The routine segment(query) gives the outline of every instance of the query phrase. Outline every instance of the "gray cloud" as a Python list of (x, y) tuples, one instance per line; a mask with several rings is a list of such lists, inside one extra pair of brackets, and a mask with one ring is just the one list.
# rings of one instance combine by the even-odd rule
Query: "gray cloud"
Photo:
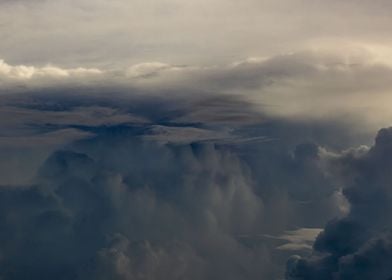
[[(85, 87), (73, 89), (57, 86), (36, 91), (29, 89), (21, 93), (13, 92), (0, 96), (0, 112), (9, 118), (9, 122), (1, 122), (3, 137), (0, 165), (7, 167), (1, 177), (0, 198), (0, 226), (6, 230), (0, 234), (1, 261), (0, 274), (4, 279), (25, 279), (27, 274), (32, 279), (107, 279), (166, 279), (168, 275), (176, 279), (245, 279), (259, 277), (275, 279), (283, 275), (284, 261), (288, 252), (276, 249), (275, 241), (259, 238), (264, 235), (278, 236), (287, 230), (297, 227), (321, 227), (327, 220), (345, 213), (339, 208), (342, 203), (333, 179), (325, 171), (324, 165), (329, 155), (320, 145), (334, 145), (329, 136), (342, 129), (338, 124), (308, 124), (290, 122), (266, 116), (239, 95), (203, 94), (192, 97), (190, 91), (181, 96), (175, 92), (160, 96), (142, 91), (114, 88), (107, 94), (106, 89)], [(81, 136), (76, 138), (65, 136), (64, 131), (71, 131)], [(351, 137), (347, 136), (346, 146), (352, 146)]]
[(210, 1), (187, 2), (172, 0), (146, 2), (138, 0), (129, 1), (117, 0), (110, 3), (100, 0), (93, 3), (89, 1), (20, 1), (1, 1), (0, 32), (3, 38), (0, 50), (4, 58), (14, 63), (32, 63), (41, 65), (50, 62), (63, 65), (74, 66), (80, 64), (87, 65), (120, 65), (124, 63), (139, 63), (143, 61), (163, 61), (174, 64), (196, 64), (227, 63), (233, 58), (237, 60), (247, 56), (268, 56), (299, 49), (305, 46), (323, 47), (327, 43), (334, 45), (354, 44), (390, 46), (390, 40), (386, 39), (390, 32), (389, 2), (384, 0), (374, 1), (332, 1), (296, 0), (262, 1), (248, 0), (239, 2), (218, 0)]
[(346, 217), (329, 222), (322, 233), (317, 238), (314, 245), (314, 256), (306, 259), (293, 258), (288, 264), (287, 279), (388, 279), (392, 276), (391, 265), (391, 224), (385, 217), (389, 216), (391, 212), (390, 200), (391, 196), (390, 185), (390, 158), (392, 138), (392, 129), (380, 129), (373, 147), (365, 153), (348, 153), (337, 160), (342, 168), (346, 184), (344, 194), (350, 204), (350, 211)]
[[(66, 89), (71, 93), (76, 87), (80, 91), (108, 94), (112, 91), (119, 92), (128, 92), (131, 96), (139, 94), (154, 96), (166, 95), (181, 99), (185, 102), (186, 98), (191, 98), (191, 103), (200, 96), (200, 103), (207, 99), (211, 103), (217, 94), (237, 95), (254, 107), (258, 107), (263, 113), (276, 118), (293, 118), (303, 120), (340, 120), (344, 118), (359, 133), (375, 133), (380, 127), (387, 126), (391, 115), (389, 108), (391, 84), (390, 79), (392, 64), (378, 56), (378, 52), (364, 48), (343, 48), (348, 54), (342, 54), (336, 50), (320, 51), (306, 50), (289, 54), (273, 56), (262, 59), (251, 59), (224, 66), (207, 67), (187, 66), (180, 66), (158, 63), (143, 63), (117, 70), (82, 68), (71, 69), (52, 66), (37, 67), (22, 65), (13, 66), (3, 63), (5, 71), (0, 72), (3, 93), (50, 90), (59, 91)], [(240, 122), (249, 117), (243, 111), (236, 114), (233, 110), (232, 121), (237, 118)], [(198, 118), (196, 112), (186, 118)], [(208, 117), (204, 111), (204, 117)]]
[(312, 245), (316, 236), (320, 233), (321, 229), (313, 228), (304, 228), (293, 231), (289, 231), (287, 232), (283, 235), (276, 237), (278, 238), (286, 241), (288, 242), (278, 247), (277, 249), (284, 250), (291, 250), (295, 251), (308, 250), (312, 248)]
[[(252, 185), (245, 171), (236, 157), (224, 151), (218, 151), (212, 144), (189, 145), (169, 148), (125, 138), (115, 133), (82, 142), (73, 148), (79, 151), (59, 151), (54, 153), (42, 167), (35, 187), (24, 190), (2, 188), (3, 206), (6, 210), (2, 214), (13, 212), (13, 217), (2, 224), (8, 229), (3, 234), (2, 251), (4, 258), (2, 264), (8, 268), (1, 273), (6, 278), (23, 279), (26, 272), (33, 278), (50, 279), (63, 273), (65, 280), (75, 273), (84, 279), (95, 279), (95, 270), (101, 269), (100, 262), (104, 262), (103, 267), (108, 267), (111, 279), (128, 279), (141, 278), (154, 279), (167, 278), (159, 271), (166, 271), (177, 274), (178, 278), (204, 279), (229, 278), (243, 278), (248, 273), (261, 273), (259, 266), (245, 264), (250, 261), (264, 263), (262, 247), (249, 251), (234, 238), (236, 234), (250, 231), (257, 226), (262, 214), (262, 200), (252, 192)], [(104, 243), (119, 234), (129, 246), (122, 247), (125, 262), (131, 263), (121, 268), (121, 261), (105, 255), (120, 254), (120, 249), (112, 249), (112, 245)], [(227, 263), (233, 263), (233, 269), (227, 270)], [(179, 271), (171, 271), (180, 263)], [(101, 145), (113, 147), (102, 150)], [(11, 234), (21, 233), (11, 239)], [(139, 276), (145, 273), (151, 276)], [(198, 269), (198, 261), (202, 267)]]
[(192, 1), (170, 0), (106, 0), (0, 1), (0, 278), (5, 280), (40, 279), (112, 279), (116, 280), (203, 279), (348, 279), (391, 279), (391, 202), (390, 182), (392, 129), (382, 129), (372, 145), (374, 134), (382, 127), (390, 126), (391, 112), (392, 69), (390, 0), (265, 0), (206, 0)]
[[(389, 131), (381, 132), (373, 148), (352, 149), (351, 147), (372, 142), (370, 136), (380, 123), (387, 122), (391, 66), (368, 50), (343, 55), (330, 51), (305, 51), (263, 58), (253, 58), (223, 66), (200, 67), (158, 63), (141, 63), (123, 69), (89, 68), (32, 66), (4, 64), (1, 74), (0, 117), (0, 227), (6, 230), (0, 234), (0, 276), (6, 279), (63, 279), (158, 279), (170, 277), (174, 279), (280, 279), (284, 273), (284, 264), (292, 249), (304, 258), (296, 256), (289, 260), (287, 274), (310, 279), (328, 279), (338, 263), (343, 277), (361, 272), (365, 275), (390, 273), (376, 252), (389, 249), (388, 234), (379, 230), (384, 224), (376, 225), (377, 213), (387, 213), (387, 172), (385, 154), (389, 153)], [(308, 258), (313, 236), (297, 228), (320, 228), (333, 219), (315, 241), (314, 255)], [(379, 192), (362, 192), (369, 182), (376, 182)], [(375, 257), (363, 266), (363, 258), (369, 254)], [(380, 209), (375, 212), (368, 211), (375, 202)], [(366, 99), (368, 108), (359, 106)]]

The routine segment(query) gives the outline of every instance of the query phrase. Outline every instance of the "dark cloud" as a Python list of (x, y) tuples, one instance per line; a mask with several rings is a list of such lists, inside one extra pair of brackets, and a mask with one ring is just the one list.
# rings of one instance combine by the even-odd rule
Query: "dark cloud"
[[(114, 89), (109, 96), (103, 89), (87, 92), (66, 89), (55, 92), (47, 91), (2, 95), (0, 111), (10, 116), (10, 123), (2, 122), (4, 137), (13, 137), (12, 144), (3, 142), (4, 167), (11, 157), (11, 164), (7, 168), (8, 177), (3, 175), (0, 193), (0, 250), (1, 254), (0, 275), (5, 279), (36, 279), (181, 279), (245, 279), (261, 277), (275, 279), (282, 275), (287, 245), (278, 250), (273, 238), (261, 238), (263, 234), (276, 235), (296, 227), (319, 227), (332, 216), (340, 216), (338, 190), (324, 168), (327, 153), (317, 143), (332, 143), (329, 134), (340, 129), (337, 125), (305, 125), (269, 118), (237, 95), (161, 96), (139, 93), (129, 93)], [(70, 129), (86, 136), (75, 138), (63, 137), (61, 133)], [(20, 167), (29, 171), (19, 180), (14, 179)], [(48, 146), (48, 134), (57, 135), (55, 144)], [(310, 237), (297, 237), (307, 241), (306, 246), (296, 248), (308, 250)], [(36, 148), (41, 150), (40, 154), (28, 152)], [(317, 219), (308, 213), (317, 213)]]
[(298, 279), (309, 280), (392, 279), (391, 199), (392, 129), (381, 129), (372, 148), (372, 137), (380, 127), (390, 125), (392, 54), (390, 50), (390, 1), (258, 0), (235, 1), (211, 0), (188, 1), (174, 0), (145, 1), (67, 0), (46, 1), (0, 0), (0, 51), (4, 57), (0, 59), (0, 280), (40, 279), (157, 280), (164, 279), (193, 280)]
[[(139, 66), (144, 72), (141, 78), (129, 77), (130, 82), (125, 80), (126, 74), (117, 72), (105, 73), (97, 84), (94, 79), (79, 83), (79, 76), (51, 80), (47, 83), (31, 78), (4, 88), (0, 97), (0, 167), (0, 201), (0, 227), (5, 229), (0, 237), (0, 276), (7, 279), (47, 279), (203, 279), (280, 279), (284, 273), (284, 263), (293, 251), (303, 256), (308, 254), (314, 236), (327, 221), (335, 218), (318, 238), (314, 246), (318, 253), (331, 255), (308, 259), (297, 257), (290, 259), (288, 274), (329, 277), (342, 257), (348, 270), (354, 271), (357, 264), (356, 258), (346, 258), (374, 236), (363, 221), (367, 214), (370, 222), (376, 220), (357, 201), (386, 199), (380, 183), (380, 193), (364, 194), (357, 191), (356, 184), (364, 185), (376, 177), (358, 177), (356, 173), (381, 171), (381, 159), (388, 149), (388, 137), (381, 133), (374, 148), (340, 151), (368, 142), (369, 129), (364, 133), (354, 127), (355, 118), (348, 118), (343, 121), (336, 115), (326, 118), (290, 118), (269, 112), (271, 104), (253, 103), (252, 94), (259, 89), (271, 89), (280, 84), (302, 85), (309, 77), (316, 84), (325, 85), (322, 74), (328, 74), (339, 88), (346, 88), (349, 79), (338, 76), (341, 65), (326, 66), (336, 59), (307, 53), (270, 58), (262, 62), (248, 61), (224, 68), (193, 69), (182, 67), (163, 66), (159, 63)], [(358, 69), (344, 64), (344, 69), (358, 78), (363, 76)], [(59, 69), (33, 68), (38, 73), (63, 73)], [(347, 212), (347, 199), (352, 205), (348, 218), (341, 219)], [(387, 241), (380, 245), (365, 252), (388, 247)], [(23, 75), (25, 68), (16, 67), (15, 72)], [(380, 202), (380, 212), (389, 210)], [(366, 74), (377, 68), (368, 66)], [(145, 71), (155, 71), (153, 75), (146, 75)], [(306, 96), (316, 95), (307, 91)]]
[[(380, 127), (387, 125), (391, 115), (389, 108), (390, 97), (388, 93), (392, 87), (390, 80), (391, 68), (389, 61), (380, 58), (379, 53), (365, 47), (353, 47), (346, 52), (333, 50), (311, 50), (307, 49), (287, 54), (275, 55), (261, 59), (253, 58), (226, 65), (205, 67), (180, 65), (180, 66), (161, 63), (142, 63), (118, 69), (74, 68), (64, 68), (53, 66), (10, 65), (2, 61), (0, 65), (0, 81), (2, 85), (1, 94), (29, 92), (41, 92), (41, 97), (46, 92), (66, 92), (74, 98), (73, 92), (85, 92), (84, 98), (78, 97), (78, 102), (89, 103), (86, 93), (95, 94), (99, 93), (108, 95), (104, 101), (110, 104), (110, 95), (128, 92), (135, 101), (137, 94), (139, 100), (149, 100), (144, 104), (158, 104), (165, 95), (181, 103), (184, 108), (188, 105), (193, 108), (200, 106), (204, 118), (209, 118), (207, 102), (216, 110), (221, 100), (227, 95), (241, 96), (232, 104), (233, 114), (223, 119), (212, 121), (240, 121), (250, 117), (245, 110), (238, 111), (239, 100), (247, 107), (252, 106), (275, 118), (294, 119), (302, 121), (318, 121), (351, 122), (351, 131), (374, 133)], [(183, 117), (184, 121), (200, 117), (200, 110)], [(228, 109), (229, 102), (225, 101), (222, 109)], [(163, 113), (157, 109), (148, 113)], [(145, 107), (138, 107), (140, 112)]]
[(288, 264), (287, 279), (388, 279), (392, 278), (391, 261), (392, 250), (391, 243), (391, 224), (387, 217), (392, 214), (391, 201), (391, 190), (390, 186), (391, 178), (390, 174), (392, 147), (392, 128), (380, 130), (376, 138), (374, 146), (366, 152), (359, 153), (351, 152), (340, 157), (334, 164), (338, 164), (344, 178), (346, 186), (344, 190), (344, 194), (350, 204), (350, 211), (346, 217), (329, 222), (322, 233), (317, 238), (314, 245), (314, 252), (315, 256), (308, 259), (291, 259)]
[[(164, 147), (134, 139), (126, 139), (124, 130), (79, 143), (71, 150), (56, 152), (49, 157), (40, 170), (36, 185), (25, 189), (3, 188), (1, 192), (2, 206), (2, 227), (6, 228), (1, 239), (3, 275), (4, 279), (24, 279), (28, 274), (31, 279), (51, 279), (60, 275), (65, 279), (73, 279), (82, 275), (84, 279), (95, 279), (96, 270), (106, 268), (105, 275), (112, 279), (166, 279), (165, 270), (177, 278), (202, 279), (245, 279), (247, 274), (256, 275), (262, 272), (256, 263), (263, 264), (265, 260), (262, 247), (249, 250), (236, 240), (235, 235), (254, 231), (262, 216), (263, 202), (253, 191), (250, 179), (236, 156), (226, 151), (217, 149), (211, 144), (196, 144), (177, 147)], [(232, 268), (228, 270), (226, 265), (231, 263)]]

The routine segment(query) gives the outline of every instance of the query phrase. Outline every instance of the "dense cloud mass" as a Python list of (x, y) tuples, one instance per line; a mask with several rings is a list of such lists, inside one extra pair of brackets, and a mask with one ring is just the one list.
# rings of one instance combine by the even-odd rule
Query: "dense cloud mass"
[(391, 178), (392, 128), (380, 130), (376, 138), (374, 146), (367, 151), (351, 151), (336, 159), (338, 168), (345, 182), (344, 194), (350, 204), (350, 210), (347, 216), (330, 221), (317, 238), (314, 245), (314, 256), (304, 259), (293, 257), (288, 261), (287, 279), (391, 279), (392, 273), (392, 244), (391, 225), (389, 219), (391, 212)]
[[(365, 82), (359, 87), (383, 91), (389, 88), (388, 66), (360, 58), (361, 68), (329, 62), (342, 57), (305, 52), (259, 60), (250, 60), (222, 68), (190, 68), (150, 63), (133, 66), (125, 71), (82, 70), (15, 66), (4, 64), (2, 75), (3, 90), (0, 96), (1, 133), (0, 138), (0, 206), (0, 276), (4, 279), (257, 279), (283, 279), (285, 272), (285, 263), (288, 258), (287, 279), (358, 279), (358, 273), (367, 279), (378, 273), (383, 277), (388, 274), (389, 234), (385, 222), (377, 217), (388, 212), (388, 156), (391, 139), (389, 130), (380, 131), (374, 148), (351, 148), (371, 142), (372, 126), (357, 126), (361, 109), (352, 111), (344, 122), (339, 119), (342, 110), (333, 104), (337, 90), (353, 88), (338, 98), (358, 97), (357, 86), (349, 84), (349, 79), (361, 79), (364, 74), (384, 73), (377, 88), (374, 79)], [(302, 103), (303, 114), (293, 113), (284, 105), (273, 108), (264, 102), (271, 96), (279, 104), (288, 84), (292, 85), (292, 98), (305, 102), (295, 91), (304, 87), (305, 78), (312, 77), (315, 88), (324, 88), (326, 73), (337, 86), (326, 95), (303, 91), (307, 98), (330, 100), (329, 110), (336, 112), (335, 116), (320, 116), (313, 112), (323, 110), (313, 101), (314, 109), (305, 112), (306, 103)], [(378, 191), (367, 190), (368, 185), (374, 186)], [(318, 235), (327, 222), (327, 227)]]
[[(217, 277), (237, 279), (242, 277), (240, 267), (251, 274), (258, 267), (247, 262), (264, 262), (262, 249), (246, 250), (235, 239), (236, 235), (253, 230), (262, 214), (262, 202), (252, 191), (250, 182), (236, 158), (227, 153), (218, 151), (211, 145), (198, 145), (173, 148), (158, 147), (153, 144), (123, 138), (128, 129), (119, 129), (123, 132), (112, 131), (111, 135), (77, 144), (75, 150), (57, 151), (48, 158), (40, 170), (36, 185), (26, 189), (2, 189), (3, 225), (6, 229), (1, 240), (7, 241), (2, 247), (4, 269), (2, 274), (8, 279), (23, 279), (28, 275), (34, 279), (72, 278), (89, 279), (163, 279), (171, 278), (210, 279)], [(232, 262), (233, 270), (228, 270), (226, 265)], [(101, 145), (113, 148), (102, 150)]]
[(171, 0), (35, 0), (0, 0), (0, 280), (7, 280), (284, 280), (392, 280), (392, 194), (391, 189), (392, 127), (392, 114), (392, 66), (390, 0), (242, 0), (205, 0), (193, 1)]
[[(1, 256), (0, 275), (5, 279), (250, 279), (258, 278), (277, 279), (283, 275), (285, 259), (293, 252), (308, 252), (314, 233), (331, 218), (345, 214), (345, 202), (325, 167), (330, 154), (316, 144), (340, 147), (328, 135), (343, 128), (325, 123), (307, 125), (268, 117), (239, 96), (212, 94), (184, 98), (174, 95), (163, 97), (122, 92), (112, 93), (109, 98), (103, 89), (88, 93), (75, 88), (71, 93), (65, 88), (59, 91), (49, 89), (39, 92), (12, 93), (1, 96), (1, 113), (9, 117), (8, 121), (1, 123), (4, 132), (1, 138), (2, 169), (0, 197)], [(313, 228), (315, 230), (297, 230), (294, 239), (281, 234), (287, 230), (300, 227)], [(344, 140), (351, 144), (352, 135), (348, 134)]]

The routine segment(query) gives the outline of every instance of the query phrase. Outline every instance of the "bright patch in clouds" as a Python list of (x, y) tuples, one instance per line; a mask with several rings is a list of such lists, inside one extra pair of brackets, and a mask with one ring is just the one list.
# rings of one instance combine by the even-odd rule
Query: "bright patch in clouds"
[(18, 65), (14, 66), (7, 64), (4, 60), (0, 60), (0, 78), (7, 78), (12, 79), (27, 80), (35, 78), (64, 78), (73, 77), (94, 75), (98, 75), (104, 73), (100, 70), (95, 68), (83, 68), (81, 67), (77, 68), (65, 69), (58, 67), (48, 65), (43, 67), (38, 67), (22, 65)]

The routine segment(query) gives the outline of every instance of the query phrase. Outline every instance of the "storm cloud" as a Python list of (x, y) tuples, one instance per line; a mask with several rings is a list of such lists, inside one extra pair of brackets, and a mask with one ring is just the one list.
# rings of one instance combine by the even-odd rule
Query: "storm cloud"
[(390, 45), (391, 5), (388, 1), (256, 0), (233, 1), (125, 0), (102, 1), (70, 0), (0, 1), (0, 280), (40, 279), (121, 280), (218, 280), (222, 279), (311, 280), (392, 279), (391, 199), (392, 131), (391, 126), (392, 56)]
[[(1, 95), (1, 113), (9, 119), (1, 123), (3, 133), (1, 137), (2, 169), (0, 198), (1, 250), (0, 274), (5, 279), (153, 279), (245, 279), (262, 277), (274, 279), (283, 276), (285, 259), (291, 251), (282, 250), (279, 234), (299, 226), (319, 228), (330, 219), (344, 214), (344, 200), (324, 166), (329, 155), (320, 145), (337, 146), (328, 134), (345, 129), (325, 122), (317, 124), (290, 122), (266, 115), (250, 102), (238, 95), (219, 94), (179, 95), (174, 91), (163, 96), (135, 89), (114, 88), (110, 93), (106, 88), (83, 87), (71, 89), (51, 86), (37, 90), (30, 88)], [(348, 146), (352, 144), (352, 136), (349, 132), (345, 137)], [(299, 252), (308, 251), (306, 247), (297, 247)]]
[(314, 245), (314, 256), (306, 259), (294, 257), (288, 262), (287, 279), (390, 279), (392, 274), (391, 265), (391, 224), (387, 218), (391, 212), (390, 170), (391, 166), (392, 128), (380, 130), (376, 138), (374, 146), (367, 151), (357, 152), (353, 151), (343, 155), (337, 160), (341, 174), (344, 178), (345, 183), (344, 194), (350, 204), (350, 210), (347, 216), (330, 221), (317, 238)]

